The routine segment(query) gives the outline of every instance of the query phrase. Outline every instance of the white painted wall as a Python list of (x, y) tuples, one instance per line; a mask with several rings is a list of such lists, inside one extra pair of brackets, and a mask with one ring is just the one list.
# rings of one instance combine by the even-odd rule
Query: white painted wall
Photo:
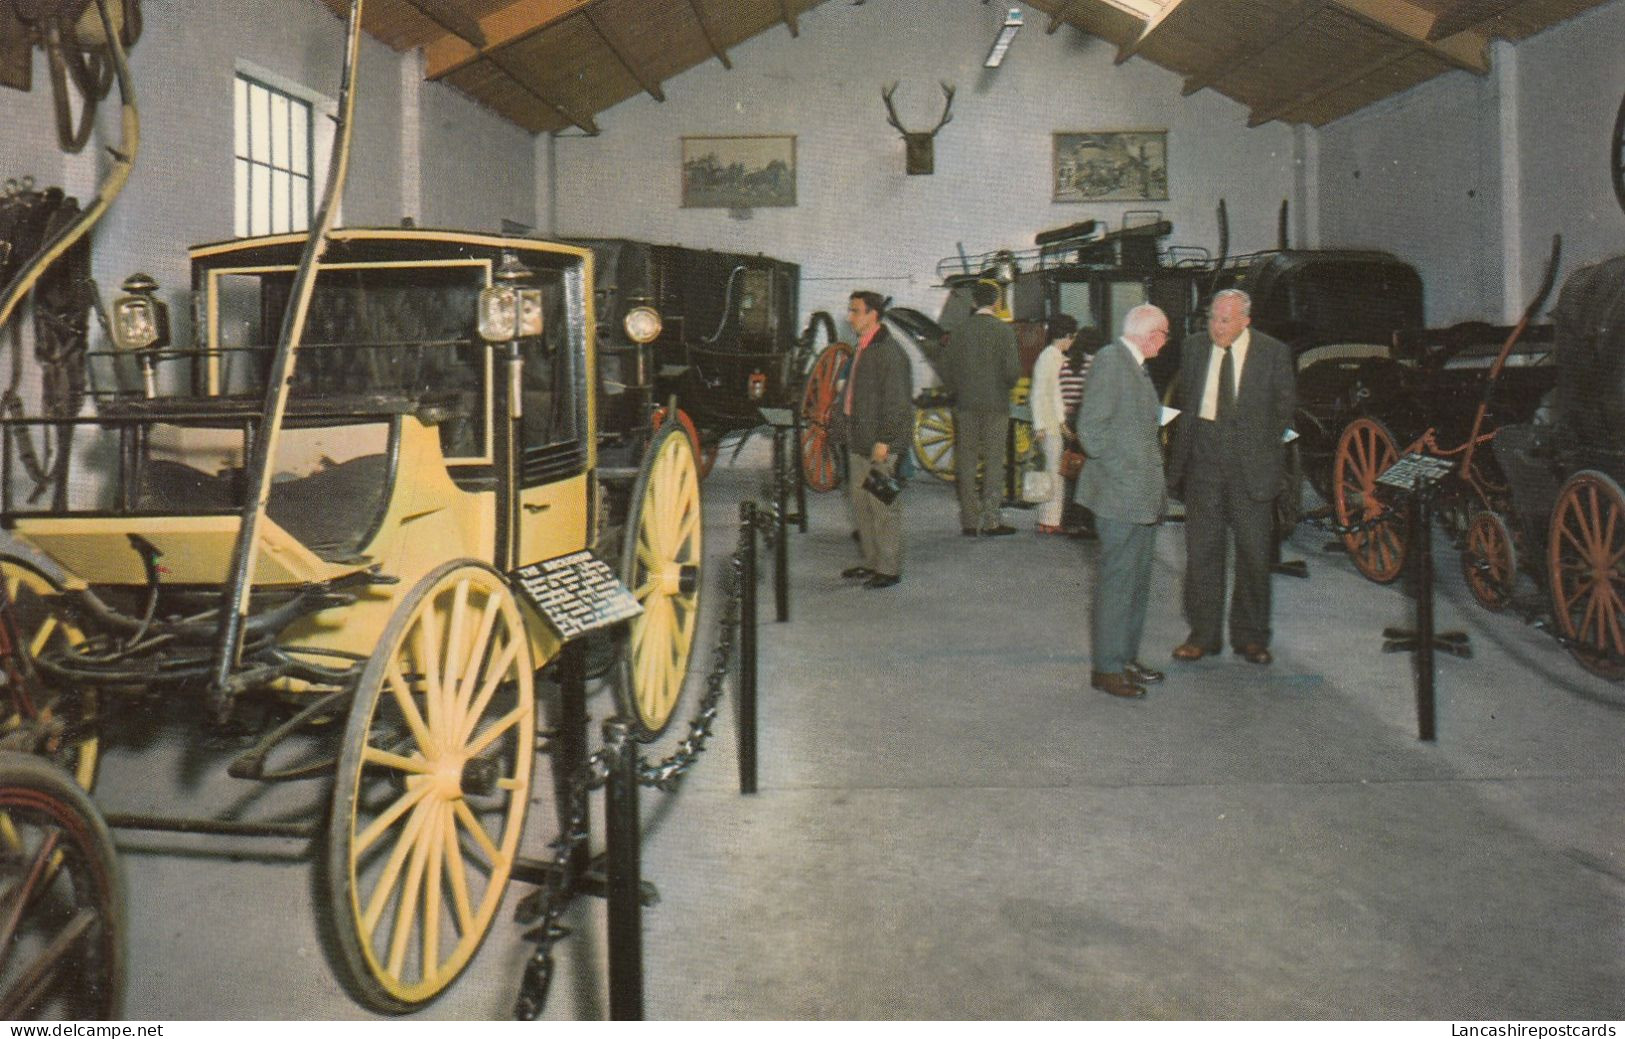
[(1322, 245), (1383, 248), (1418, 266), (1426, 286), (1429, 324), (1441, 325), (1469, 319), (1514, 320), (1539, 284), (1553, 232), (1564, 234), (1564, 274), (1576, 266), (1625, 251), (1625, 224), (1609, 180), (1607, 147), (1625, 83), (1625, 0), (1616, 0), (1519, 44), (1494, 47), (1491, 76), (1450, 73), (1324, 127), (1319, 133), (1320, 236)]
[[(1165, 210), (1180, 242), (1216, 248), (1215, 204), (1228, 199), (1234, 250), (1273, 246), (1279, 202), (1295, 194), (1294, 133), (1280, 124), (1248, 131), (1245, 109), (1210, 91), (1182, 100), (1179, 77), (1140, 59), (1113, 66), (1114, 47), (1068, 27), (1047, 37), (1047, 16), (1031, 8), (1002, 69), (985, 72), (980, 65), (1004, 15), (1004, 6), (956, 0), (888, 0), (864, 5), (830, 2), (801, 17), (799, 39), (780, 26), (731, 51), (731, 72), (714, 60), (664, 83), (664, 105), (643, 94), (599, 115), (600, 137), (563, 133), (554, 141), (556, 181), (538, 185), (538, 211), (552, 206), (550, 231), (563, 235), (614, 235), (771, 254), (803, 265), (802, 309), (841, 312), (852, 288), (871, 287), (933, 314), (940, 300), (936, 264), (962, 243), (971, 252), (1031, 246), (1034, 232), (1094, 216), (1117, 222), (1130, 204), (1052, 204), (1050, 135), (1057, 130), (1164, 128), (1169, 130), (1170, 202), (1140, 204)], [(794, 134), (797, 139), (798, 205), (752, 210), (749, 220), (733, 219), (725, 209), (681, 209), (679, 172), (682, 135)], [(894, 100), (904, 125), (923, 130), (934, 124), (943, 104), (938, 79), (958, 86), (952, 120), (936, 137), (936, 174), (907, 177), (901, 139), (887, 123), (879, 89), (893, 79), (901, 83)]]
[[(130, 55), (141, 116), (141, 148), (134, 172), (120, 198), (94, 232), (95, 275), (107, 297), (132, 270), (143, 269), (159, 280), (177, 325), (177, 338), (189, 334), (187, 246), (233, 236), (233, 80), (239, 59), (336, 100), (343, 62), (343, 22), (314, 0), (226, 0), (145, 0), (145, 32)], [(368, 37), (363, 40), (352, 160), (343, 212), (345, 223), (392, 225), (411, 214), (422, 224), (495, 229), (503, 218), (533, 224), (535, 171), (531, 137), (444, 85), (422, 84), (415, 90), (403, 89), (403, 62), (417, 70), (417, 55), (399, 55)], [(118, 136), (118, 112), (112, 98), (103, 106), (97, 134), (79, 157), (63, 157), (55, 140), (45, 64), (36, 51), (34, 91), (27, 94), (0, 88), (0, 178), (33, 175), (41, 185), (62, 184), (85, 199), (95, 188), (97, 165)]]

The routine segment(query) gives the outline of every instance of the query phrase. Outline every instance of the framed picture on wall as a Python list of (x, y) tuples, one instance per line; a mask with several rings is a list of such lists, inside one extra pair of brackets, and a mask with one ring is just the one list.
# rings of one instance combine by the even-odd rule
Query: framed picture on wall
[(1053, 202), (1153, 201), (1168, 199), (1167, 130), (1127, 130), (1121, 131), (1057, 132), (1053, 134)]
[(682, 138), (682, 206), (686, 208), (718, 208), (741, 209), (796, 206), (796, 136), (756, 135), (752, 136), (709, 137), (686, 136)]

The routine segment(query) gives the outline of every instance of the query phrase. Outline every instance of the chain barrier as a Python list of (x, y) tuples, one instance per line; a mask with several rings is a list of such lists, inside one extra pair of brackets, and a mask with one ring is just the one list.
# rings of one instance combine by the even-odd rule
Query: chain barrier
[(1326, 533), (1341, 537), (1362, 535), (1391, 524), (1404, 522), (1405, 517), (1400, 510), (1387, 509), (1372, 518), (1353, 524), (1340, 524), (1328, 516), (1306, 516), (1299, 520)]
[[(514, 1011), (517, 1020), (535, 1020), (545, 1007), (554, 968), (552, 948), (572, 931), (558, 922), (575, 895), (566, 884), (574, 851), (586, 842), (590, 792), (606, 785), (611, 764), (609, 751), (600, 748), (569, 779), (570, 810), (562, 832), (549, 846), (552, 852), (545, 892), (534, 893), (521, 902), (518, 914), (523, 923), (537, 922), (524, 937), (537, 943), (524, 972)], [(738, 546), (730, 560), (721, 624), (704, 695), (686, 736), (670, 756), (653, 765), (638, 761), (639, 784), (675, 792), (705, 749), (713, 730), (732, 665), (740, 619), (746, 542), (758, 532), (749, 525), (741, 524)], [(767, 516), (759, 513), (757, 527)]]

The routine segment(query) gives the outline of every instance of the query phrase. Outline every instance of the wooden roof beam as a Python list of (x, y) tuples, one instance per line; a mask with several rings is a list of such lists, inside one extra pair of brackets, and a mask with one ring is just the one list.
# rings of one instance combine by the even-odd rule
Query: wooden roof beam
[(476, 49), (484, 47), (486, 40), (478, 21), (447, 0), (405, 0), (408, 4), (434, 23)]
[(1287, 39), (1323, 10), (1330, 0), (1308, 0), (1298, 6), (1283, 12), (1269, 23), (1259, 34), (1224, 53), (1221, 57), (1185, 80), (1181, 96), (1188, 96), (1221, 82), (1234, 70), (1245, 66), (1248, 60), (1266, 49)]
[(1433, 13), (1407, 0), (1333, 0), (1338, 8), (1415, 49), (1419, 49), (1450, 65), (1482, 75), (1487, 74), (1490, 67), (1487, 52), (1488, 38), (1478, 33), (1460, 33), (1437, 41), (1428, 39), (1435, 20)]
[(1183, 11), (1187, 14), (1200, 0), (1167, 0), (1163, 7), (1146, 24), (1136, 39), (1120, 48), (1114, 60), (1114, 65), (1121, 65), (1137, 54), (1158, 30), (1173, 20), (1177, 20), (1176, 12)]
[(1075, 0), (1066, 0), (1058, 4), (1051, 14), (1050, 20), (1045, 30), (1046, 35), (1053, 35), (1065, 21), (1065, 17), (1074, 5)]
[(799, 29), (795, 13), (791, 9), (790, 4), (790, 0), (778, 0), (783, 17), (793, 38), (799, 38)]
[(1301, 110), (1388, 68), (1412, 54), (1412, 48), (1400, 46), (1386, 52), (1348, 73), (1332, 77), (1311, 87), (1305, 92), (1298, 93), (1274, 102), (1264, 109), (1253, 108), (1248, 121), (1249, 129)]
[(582, 115), (571, 110), (555, 100), (543, 94), (517, 70), (495, 53), (489, 53), (483, 56), (503, 75), (536, 101), (546, 106), (589, 135), (598, 136), (600, 130), (590, 115)]
[(1464, 0), (1451, 9), (1437, 16), (1428, 33), (1428, 40), (1436, 41), (1479, 26), (1506, 13), (1521, 4), (1522, 0)]
[(689, 5), (694, 13), (695, 19), (710, 49), (719, 60), (725, 69), (732, 70), (732, 64), (724, 49), (719, 46), (710, 26), (700, 5), (700, 0), (689, 0)]
[(599, 0), (517, 0), (511, 4), (479, 19), (478, 24), (486, 42), (482, 47), (474, 47), (464, 40), (448, 35), (424, 46), (426, 79), (437, 80), (469, 64), (492, 51), (518, 42), (594, 5)]
[(585, 10), (583, 14), (588, 23), (607, 48), (630, 76), (636, 80), (642, 88), (646, 92), (658, 102), (664, 103), (665, 97), (658, 83), (650, 80), (631, 62), (620, 47), (590, 10)]

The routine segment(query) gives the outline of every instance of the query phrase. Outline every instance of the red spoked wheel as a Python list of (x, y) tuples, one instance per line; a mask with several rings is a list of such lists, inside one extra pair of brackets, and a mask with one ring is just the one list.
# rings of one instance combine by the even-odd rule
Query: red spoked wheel
[[(1338, 522), (1342, 527), (1368, 523), (1395, 511), (1378, 497), (1376, 479), (1399, 458), (1395, 440), (1382, 423), (1370, 418), (1360, 418), (1350, 423), (1339, 438), (1333, 465), (1333, 505)], [(1402, 517), (1393, 514), (1391, 521), (1360, 532), (1344, 534), (1343, 540), (1352, 561), (1361, 574), (1371, 581), (1385, 584), (1391, 582), (1402, 572), (1406, 556), (1406, 535)]]
[(810, 489), (820, 492), (834, 490), (840, 482), (840, 470), (835, 446), (829, 440), (829, 424), (852, 352), (851, 345), (837, 342), (827, 347), (819, 354), (807, 376), (801, 406), (801, 416), (803, 425), (801, 466), (803, 478)]
[(1486, 509), (1475, 513), (1469, 523), (1464, 546), (1460, 559), (1463, 576), (1470, 592), (1479, 604), (1492, 611), (1501, 611), (1512, 598), (1517, 572), (1517, 557), (1511, 531), (1500, 514)]
[(1569, 640), (1570, 653), (1585, 669), (1613, 681), (1625, 680), (1625, 518), (1625, 494), (1611, 477), (1593, 470), (1583, 470), (1570, 477), (1560, 490), (1551, 520), (1548, 566), (1553, 611), (1560, 634)]

